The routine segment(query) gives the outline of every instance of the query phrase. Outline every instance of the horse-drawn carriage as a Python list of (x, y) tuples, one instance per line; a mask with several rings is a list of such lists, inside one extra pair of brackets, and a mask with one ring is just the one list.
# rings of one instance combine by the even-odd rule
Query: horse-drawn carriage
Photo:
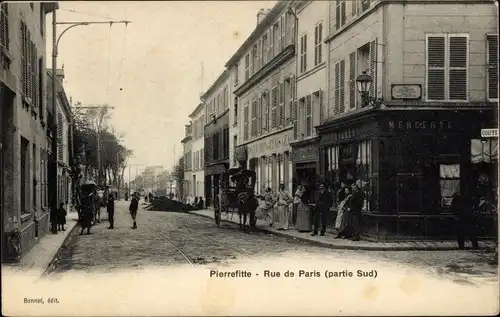
[(249, 223), (251, 228), (254, 228), (256, 223), (255, 212), (259, 204), (256, 198), (254, 189), (256, 181), (256, 175), (253, 171), (241, 168), (231, 168), (225, 174), (236, 186), (229, 186), (225, 182), (221, 182), (220, 187), (220, 192), (217, 196), (214, 202), (214, 217), (216, 225), (220, 227), (221, 217), (222, 213), (230, 214), (232, 215), (237, 212), (240, 220), (240, 228), (245, 229), (246, 227), (247, 216), (249, 216)]
[(91, 215), (91, 221), (92, 225), (100, 221), (100, 209), (102, 201), (97, 193), (98, 187), (93, 181), (87, 181), (79, 186), (77, 196), (78, 200), (77, 204), (79, 221), (85, 221), (86, 215)]

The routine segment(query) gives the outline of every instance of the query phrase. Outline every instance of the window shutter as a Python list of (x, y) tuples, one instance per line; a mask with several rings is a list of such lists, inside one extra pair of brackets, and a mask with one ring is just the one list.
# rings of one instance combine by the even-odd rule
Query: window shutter
[(324, 91), (320, 90), (318, 92), (318, 107), (320, 115), (320, 123), (323, 122), (323, 92)]
[(8, 20), (9, 22), (8, 5), (6, 4), (2, 6), (1, 5), (0, 26), (0, 44), (8, 50), (9, 48), (9, 27)]
[(346, 22), (346, 2), (345, 0), (341, 2), (341, 25), (344, 26)]
[(286, 27), (287, 29), (286, 20), (286, 15), (283, 15), (281, 18), (280, 28), (281, 32), (281, 47), (280, 51), (285, 49), (286, 43)]
[(269, 97), (267, 92), (266, 91), (263, 95), (264, 99), (263, 101), (264, 103), (263, 108), (264, 114), (262, 119), (263, 121), (262, 125), (263, 127), (263, 132), (268, 132), (269, 124)]
[(297, 101), (293, 101), (292, 104), (292, 112), (293, 128), (294, 140), (297, 140), (298, 136), (298, 116)]
[(498, 99), (498, 40), (497, 35), (487, 35), (487, 44), (488, 48), (487, 53), (488, 77), (487, 86), (488, 99), (492, 100), (493, 99)]
[(255, 51), (255, 47), (253, 47), (251, 51), (251, 56), (249, 56), (249, 67), (250, 71), (249, 76), (250, 78), (254, 73), (254, 67)]
[(277, 92), (278, 87), (274, 87), (272, 90), (271, 97), (271, 128), (276, 128), (277, 124), (277, 97), (278, 90)]
[(441, 36), (433, 36), (427, 38), (427, 98), (430, 100), (445, 100), (445, 37)]
[(312, 95), (308, 95), (306, 98), (306, 117), (305, 115), (306, 136), (308, 137), (312, 135)]
[(249, 114), (248, 103), (247, 103), (244, 108), (244, 139), (247, 140), (248, 140), (248, 120)]
[(341, 19), (340, 4), (341, 0), (337, 0), (336, 3), (336, 21), (336, 28), (337, 30), (340, 29), (341, 25)]
[(280, 127), (284, 126), (285, 118), (285, 106), (284, 102), (286, 101), (284, 99), (285, 93), (284, 89), (285, 85), (283, 81), (279, 86), (279, 125)]
[(323, 42), (322, 44), (323, 38), (322, 33), (323, 27), (322, 23), (318, 25), (318, 60), (318, 64), (322, 63), (322, 52)]
[(340, 65), (341, 64), (337, 63), (335, 65), (335, 92), (334, 109), (334, 113), (336, 114), (340, 113), (340, 69)]
[(268, 38), (269, 42), (268, 57), (268, 62), (272, 60), (274, 52), (274, 39), (273, 28), (270, 28), (268, 34), (269, 34)]
[(349, 102), (350, 108), (355, 108), (356, 106), (356, 56), (356, 52), (352, 52), (349, 56)]
[(252, 107), (251, 111), (252, 115), (251, 126), (251, 135), (252, 137), (256, 136), (256, 132), (257, 126), (256, 128), (257, 112), (256, 114), (257, 108), (257, 102), (255, 98), (252, 102), (251, 107)]
[(375, 40), (370, 42), (369, 46), (370, 54), (370, 62), (369, 67), (370, 67), (369, 71), (372, 78), (372, 84), (370, 90), (370, 96), (373, 97), (377, 97), (377, 49), (378, 45), (377, 44), (377, 40)]
[(59, 161), (63, 161), (63, 119), (61, 114), (59, 113), (58, 112), (57, 119), (57, 145), (58, 159)]
[(339, 96), (340, 111), (342, 114), (345, 110), (345, 60), (341, 60), (343, 61), (340, 61), (340, 75), (339, 83), (340, 85), (339, 92), (340, 98)]
[(353, 0), (351, 1), (352, 5), (352, 15), (353, 17), (357, 15), (358, 1), (359, 0)]
[(300, 39), (300, 71), (301, 73), (305, 70), (303, 70), (304, 66), (304, 37), (303, 35)]
[(290, 91), (289, 96), (290, 94), (289, 103), (289, 120), (288, 124), (289, 124), (293, 123), (294, 117), (294, 113), (293, 115), (294, 110), (293, 101), (294, 103), (295, 84), (295, 78), (293, 75), (290, 80)]
[(317, 25), (314, 30), (314, 65), (318, 65), (318, 44), (319, 30), (318, 25)]
[(459, 36), (460, 37), (450, 36), (449, 41), (449, 100), (468, 100), (468, 73), (467, 69), (468, 59), (467, 53), (468, 39), (467, 37)]

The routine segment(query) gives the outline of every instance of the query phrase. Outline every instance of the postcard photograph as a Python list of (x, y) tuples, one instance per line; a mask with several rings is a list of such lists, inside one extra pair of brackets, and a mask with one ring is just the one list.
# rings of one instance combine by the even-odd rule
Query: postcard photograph
[(2, 315), (9, 316), (298, 316), (497, 315), (499, 311), (498, 246), (498, 121), (499, 5), (497, 0), (348, 0), (184, 1), (5, 1), (0, 3), (0, 182)]

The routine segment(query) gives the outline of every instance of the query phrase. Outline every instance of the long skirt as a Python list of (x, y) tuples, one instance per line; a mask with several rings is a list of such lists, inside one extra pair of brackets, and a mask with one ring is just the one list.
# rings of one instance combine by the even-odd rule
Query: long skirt
[(353, 216), (350, 210), (345, 210), (342, 215), (342, 218), (338, 229), (338, 235), (341, 237), (349, 238), (353, 237), (354, 231)]
[(255, 215), (257, 219), (259, 219), (269, 221), (272, 223), (273, 219), (273, 215), (272, 214), (273, 208), (265, 205), (262, 205), (256, 208)]
[(297, 216), (296, 229), (299, 231), (304, 232), (308, 232), (312, 230), (312, 225), (310, 215), (310, 207), (302, 202), (298, 204), (297, 209)]
[(276, 209), (275, 228), (279, 230), (282, 229), (286, 230), (289, 229), (289, 212), (290, 210), (288, 206), (279, 205)]

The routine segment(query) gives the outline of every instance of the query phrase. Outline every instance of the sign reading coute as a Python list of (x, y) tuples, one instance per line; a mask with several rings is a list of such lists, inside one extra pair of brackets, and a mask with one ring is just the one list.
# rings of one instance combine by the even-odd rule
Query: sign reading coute
[(289, 142), (292, 140), (292, 132), (283, 133), (254, 142), (247, 145), (248, 151), (248, 158), (253, 158), (257, 157), (266, 156), (275, 153), (282, 153), (290, 150)]

